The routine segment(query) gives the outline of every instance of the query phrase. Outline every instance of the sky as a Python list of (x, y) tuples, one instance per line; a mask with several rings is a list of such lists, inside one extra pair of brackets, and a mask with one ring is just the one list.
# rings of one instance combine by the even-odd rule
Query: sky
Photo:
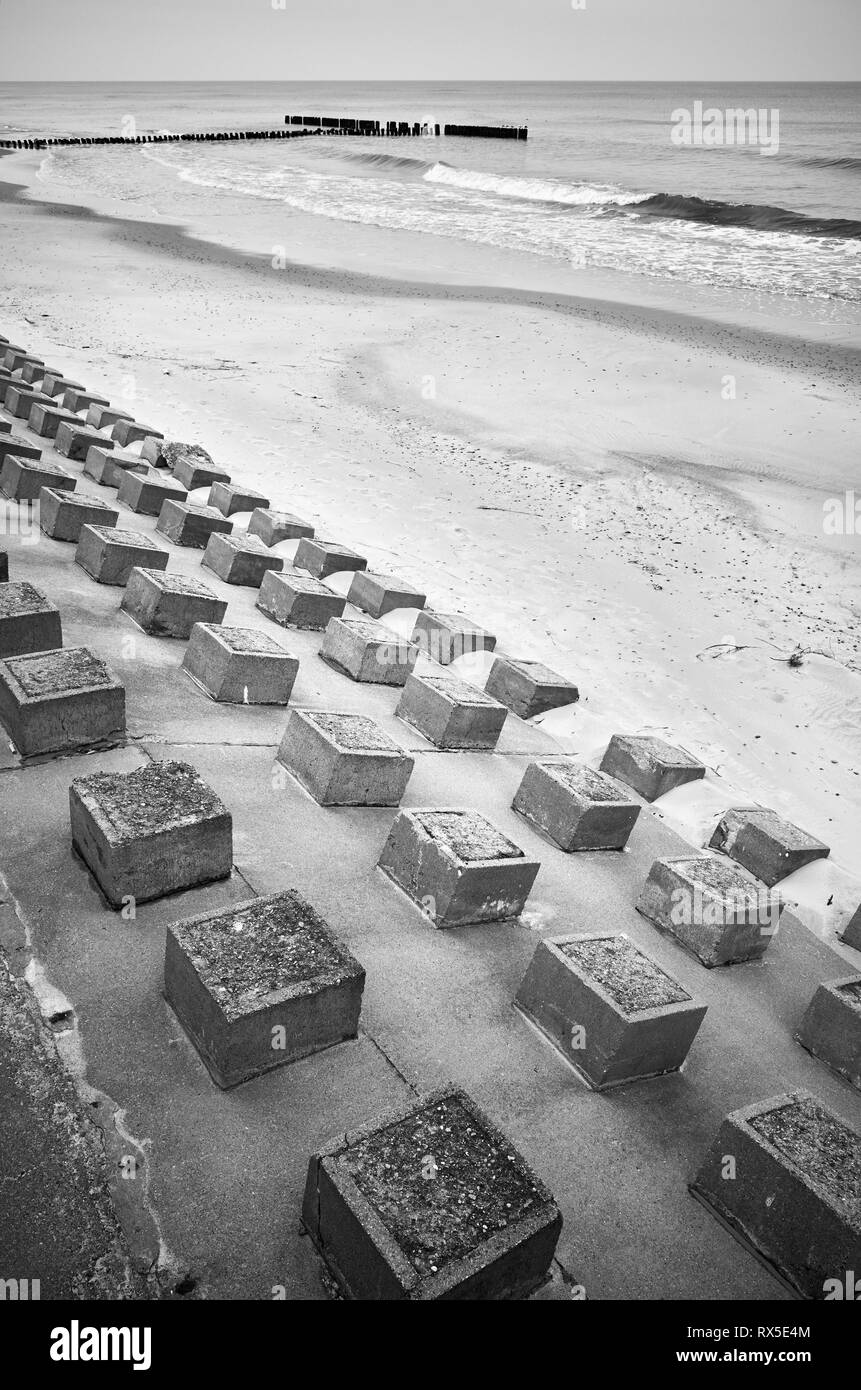
[(858, 80), (861, 75), (861, 0), (318, 0), (135, 0), (0, 0), (0, 81), (279, 80), (753, 80)]

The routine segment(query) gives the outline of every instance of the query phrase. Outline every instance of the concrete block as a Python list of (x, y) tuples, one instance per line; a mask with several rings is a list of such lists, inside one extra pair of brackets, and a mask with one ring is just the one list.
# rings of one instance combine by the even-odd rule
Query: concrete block
[(83, 525), (75, 556), (76, 561), (96, 582), (125, 587), (133, 568), (163, 570), (167, 568), (169, 555), (143, 535), (116, 527)]
[(534, 762), (528, 767), (512, 803), (513, 808), (566, 852), (624, 849), (640, 813), (640, 803), (631, 801), (622, 785), (605, 774), (570, 759), (550, 759)]
[(109, 405), (94, 403), (88, 407), (86, 418), (86, 424), (94, 429), (101, 430), (111, 427), (122, 420), (132, 420), (133, 416), (128, 412)]
[(293, 709), (290, 714), (276, 759), (292, 773), (322, 806), (397, 806), (402, 798), (415, 763), (372, 719), (360, 715)]
[(70, 818), (73, 845), (88, 866), (109, 902), (117, 908), (131, 900), (144, 902), (229, 876), (232, 869), (232, 818), (226, 807), (192, 767), (179, 761), (152, 762), (129, 773), (98, 773), (72, 781), (70, 788)]
[(19, 436), (9, 433), (2, 433), (0, 437), (0, 466), (8, 455), (14, 455), (19, 458), (40, 459), (42, 455), (42, 449)]
[(845, 943), (861, 952), (861, 906), (859, 906), (845, 927), (841, 938)]
[(367, 568), (367, 560), (339, 543), (318, 538), (305, 537), (301, 539), (295, 553), (294, 562), (295, 568), (306, 571), (315, 578), (321, 581), (334, 573), (363, 570)]
[[(56, 406), (56, 402), (51, 398), (46, 397), (33, 387), (18, 382), (13, 385), (7, 387), (5, 393), (5, 409), (15, 418), (26, 420), (31, 428), (36, 428), (30, 420), (31, 414), (35, 406), (40, 406), (44, 409), (49, 409)], [(41, 419), (41, 415), (37, 415), (37, 421)]]
[(43, 393), (52, 397), (62, 399), (68, 390), (83, 390), (84, 386), (61, 373), (47, 372), (43, 379), (41, 388)]
[(30, 430), (42, 438), (55, 439), (60, 426), (64, 423), (70, 423), (80, 425), (80, 420), (61, 407), (43, 402), (33, 401), (27, 417)]
[(59, 423), (56, 434), (55, 447), (60, 454), (74, 460), (85, 461), (91, 446), (104, 447), (106, 442), (104, 436), (96, 430), (81, 423), (79, 417), (75, 416), (74, 421), (64, 420)]
[(63, 406), (72, 413), (78, 414), (88, 410), (94, 404), (108, 406), (110, 403), (107, 398), (77, 387), (68, 387), (64, 393), (62, 399)]
[(247, 529), (249, 536), (255, 536), (265, 545), (270, 547), (287, 540), (313, 537), (315, 528), (292, 514), (271, 509), (256, 508), (252, 513)]
[(6, 583), (0, 590), (0, 659), (34, 652), (60, 649), (63, 643), (59, 609), (38, 590), (28, 583)]
[(330, 619), (320, 652), (322, 658), (358, 682), (402, 687), (414, 668), (419, 655), (418, 648), (398, 638), (396, 633), (376, 621), (342, 618)]
[(165, 501), (185, 502), (188, 492), (174, 484), (163, 480), (163, 476), (153, 472), (143, 473), (132, 470), (126, 470), (120, 481), (118, 491), (118, 502), (129, 507), (136, 514), (150, 516), (158, 516)]
[(227, 610), (227, 602), (219, 598), (207, 585), (196, 579), (148, 568), (133, 568), (130, 574), (120, 608), (130, 615), (144, 631), (153, 636), (188, 640), (196, 623), (221, 623)]
[(496, 746), (507, 715), (506, 709), (484, 692), (455, 677), (411, 673), (408, 677), (396, 713), (399, 718), (416, 729), (438, 748), (446, 750), (492, 751)]
[(31, 358), (21, 366), (20, 370), (21, 374), (21, 380), (26, 384), (41, 383), (46, 374), (55, 370), (46, 367), (44, 363)]
[(118, 489), (123, 478), (127, 472), (148, 473), (148, 466), (136, 455), (115, 450), (112, 442), (108, 441), (99, 446), (91, 446), (88, 451), (84, 467), (84, 474), (102, 486)]
[(772, 810), (760, 808), (733, 808), (720, 819), (708, 846), (720, 851), (741, 865), (767, 885), (772, 886), (805, 865), (830, 854), (830, 848), (811, 835), (785, 820)]
[(165, 995), (218, 1086), (227, 1089), (268, 1071), (357, 1036), (365, 971), (308, 903), (292, 890), (240, 903), (220, 913), (200, 915), (168, 926), (165, 961)]
[(147, 439), (149, 436), (160, 440), (164, 437), (162, 433), (154, 428), (131, 419), (124, 419), (116, 422), (112, 428), (111, 433), (112, 439), (124, 448), (135, 442)]
[(379, 867), (415, 901), (436, 928), (504, 920), (520, 916), (540, 867), (479, 812), (460, 809), (413, 809), (399, 813), (380, 858)]
[(756, 1249), (805, 1299), (824, 1300), (845, 1289), (848, 1273), (861, 1269), (861, 1134), (807, 1093), (797, 1091), (740, 1109), (727, 1116), (690, 1189), (723, 1220), (743, 1243)]
[(763, 955), (777, 930), (783, 906), (778, 897), (744, 869), (709, 856), (698, 856), (660, 860), (654, 863), (637, 905), (638, 910), (655, 925), (671, 934), (708, 968), (721, 965), (757, 959)]
[(680, 984), (623, 933), (592, 933), (547, 938), (539, 943), (516, 997), (517, 1006), (535, 1023), (596, 1090), (680, 1070), (707, 1011)]
[(10, 422), (5, 420), (0, 419), (0, 434), (10, 434), (12, 426)]
[(29, 363), (33, 363), (44, 366), (43, 359), (30, 353), (24, 348), (17, 345), (8, 345), (5, 352), (4, 361), (6, 367), (11, 371), (19, 370)]
[(125, 740), (125, 689), (99, 657), (85, 647), (38, 652), (0, 660), (0, 719), (22, 757), (63, 753), (110, 746)]
[(636, 790), (645, 800), (652, 802), (677, 787), (705, 776), (705, 767), (692, 756), (656, 737), (615, 735), (611, 740), (601, 762), (601, 770)]
[(411, 639), (428, 657), (445, 666), (464, 654), (482, 650), (493, 651), (496, 645), (496, 637), (460, 615), (443, 614), (426, 609), (417, 615), (416, 623)]
[(288, 703), (299, 667), (299, 660), (267, 635), (254, 629), (219, 626), (201, 622), (194, 627), (182, 666), (216, 701), (229, 703), (260, 705), (284, 705)]
[(377, 620), (393, 610), (405, 608), (424, 609), (427, 596), (395, 577), (365, 571), (356, 571), (348, 595), (348, 601)]
[(4, 550), (0, 550), (0, 583), (7, 583), (9, 578), (8, 553)]
[(78, 543), (83, 525), (114, 527), (118, 520), (118, 512), (97, 499), (83, 494), (65, 492), (52, 487), (43, 487), (39, 495), (39, 521), (41, 530), (51, 538), (60, 541)]
[(229, 584), (255, 588), (259, 588), (267, 571), (281, 571), (285, 566), (282, 558), (271, 554), (268, 548), (255, 538), (242, 534), (226, 534), (215, 532), (210, 536), (201, 563)]
[(230, 484), (230, 475), (217, 467), (209, 454), (199, 446), (170, 441), (163, 446), (160, 455), (164, 465), (171, 471), (176, 482), (190, 491), (204, 486), (209, 487), (216, 482)]
[(253, 490), (222, 482), (214, 482), (211, 486), (207, 504), (217, 509), (226, 517), (239, 513), (253, 511), (258, 508), (265, 509), (270, 508), (270, 501), (261, 494)]
[(517, 1301), (526, 1299), (547, 1278), (563, 1221), (551, 1195), (513, 1145), (465, 1092), (450, 1086), (414, 1099), (350, 1134), (340, 1136), (310, 1159), (302, 1213), (304, 1226), (345, 1298), (363, 1301)]
[(175, 544), (190, 548), (205, 549), (211, 536), (216, 532), (230, 534), (234, 525), (214, 508), (168, 499), (163, 503), (155, 529)]
[(861, 1091), (861, 974), (819, 984), (796, 1034), (797, 1039), (805, 1049), (821, 1060)]
[(494, 661), (486, 685), (487, 692), (523, 719), (529, 719), (553, 709), (570, 705), (579, 700), (579, 690), (574, 684), (541, 663), (498, 656)]
[(320, 582), (285, 565), (282, 572), (268, 571), (264, 577), (256, 603), (258, 608), (279, 625), (317, 631), (325, 630), (330, 620), (343, 614), (347, 601), (331, 591)]
[(0, 488), (7, 497), (20, 503), (38, 500), (41, 489), (49, 486), (59, 490), (74, 491), (77, 480), (61, 466), (44, 459), (38, 460), (7, 454), (0, 468)]

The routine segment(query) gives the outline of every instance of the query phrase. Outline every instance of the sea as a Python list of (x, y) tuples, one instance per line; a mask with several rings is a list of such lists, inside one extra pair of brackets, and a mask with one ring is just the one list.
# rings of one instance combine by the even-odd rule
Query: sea
[(351, 116), (436, 124), (528, 125), (529, 140), (315, 136), (288, 141), (61, 149), (46, 154), (39, 177), (96, 197), (135, 200), (144, 189), (163, 196), (178, 185), (245, 201), (251, 217), (255, 203), (274, 202), (319, 217), (477, 243), (621, 274), (801, 300), (857, 303), (861, 298), (861, 84), (539, 83), (134, 83), (0, 84), (0, 138), (283, 128), (288, 115)]

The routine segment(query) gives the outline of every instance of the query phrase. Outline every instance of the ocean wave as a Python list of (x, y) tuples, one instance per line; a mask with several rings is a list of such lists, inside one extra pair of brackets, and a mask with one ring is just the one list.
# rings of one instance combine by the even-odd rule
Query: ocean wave
[(430, 171), (434, 166), (434, 162), (404, 156), (394, 155), (378, 152), (371, 153), (346, 151), (337, 147), (335, 150), (327, 150), (326, 154), (335, 155), (338, 159), (371, 167), (383, 169), (397, 169), (419, 171)]
[(861, 221), (837, 218), (818, 218), (767, 205), (736, 204), (690, 196), (660, 193), (637, 201), (631, 211), (641, 215), (704, 223), (714, 226), (744, 227), (759, 231), (801, 234), (814, 237), (826, 237), (846, 239), (861, 239)]
[(805, 167), (844, 170), (848, 172), (861, 173), (861, 158), (850, 156), (790, 156), (793, 162)]
[(558, 181), (492, 174), (435, 163), (424, 176), (425, 182), (472, 191), (492, 193), (504, 197), (533, 202), (552, 203), (569, 206), (592, 206), (606, 204), (624, 205), (638, 202), (644, 195), (631, 193), (611, 185), (567, 184)]

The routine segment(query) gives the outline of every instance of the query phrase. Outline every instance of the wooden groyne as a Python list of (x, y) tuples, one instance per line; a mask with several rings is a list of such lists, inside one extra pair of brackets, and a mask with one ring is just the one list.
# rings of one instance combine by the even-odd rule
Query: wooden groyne
[(153, 143), (208, 142), (247, 140), (273, 140), (303, 138), (316, 132), (309, 130), (286, 130), (279, 128), (274, 130), (246, 131), (189, 132), (179, 133), (163, 132), (132, 136), (98, 136), (27, 138), (0, 140), (0, 149), (33, 149), (38, 150), (59, 146), (66, 147), (138, 145)]
[(338, 117), (304, 116), (291, 115), (284, 118), (286, 124), (329, 134), (336, 134), (387, 137), (451, 137), (528, 140), (528, 127), (515, 125), (487, 126), (432, 123)]

